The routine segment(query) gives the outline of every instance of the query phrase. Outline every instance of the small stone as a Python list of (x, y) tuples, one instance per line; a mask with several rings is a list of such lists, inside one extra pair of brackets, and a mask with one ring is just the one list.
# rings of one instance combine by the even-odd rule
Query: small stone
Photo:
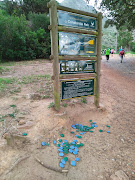
[(81, 160), (77, 157), (74, 159), (77, 161)]
[(74, 132), (72, 131), (69, 133), (74, 134)]
[(64, 159), (63, 159), (62, 158), (61, 163), (63, 163), (65, 166), (66, 162)]
[(21, 135), (26, 136), (27, 136), (27, 133), (24, 133)]
[(59, 156), (62, 157), (64, 156), (64, 153), (60, 152), (62, 153), (59, 153)]
[(118, 171), (114, 173), (114, 174), (110, 176), (110, 180), (119, 180), (117, 179), (122, 180), (129, 180), (129, 177), (121, 170)]
[(100, 129), (99, 132), (103, 132), (104, 131)]
[(60, 147), (60, 144), (55, 145), (58, 147)]
[(21, 120), (17, 123), (20, 125), (22, 125), (26, 124), (26, 121), (25, 120)]
[(62, 139), (57, 140), (60, 142), (62, 142)]
[(42, 143), (41, 141), (41, 145), (44, 146), (47, 144), (43, 141)]
[(68, 158), (66, 157), (63, 158), (65, 159), (63, 160), (68, 161)]
[(65, 167), (63, 163), (60, 163), (60, 167), (63, 168)]
[(47, 146), (49, 146), (49, 143), (46, 143)]
[(76, 155), (78, 154), (78, 151), (73, 151), (73, 154)]
[(76, 161), (71, 161), (71, 165), (74, 166), (76, 166)]
[(89, 121), (92, 122), (92, 120)]
[(64, 134), (60, 134), (61, 137), (64, 137)]
[(54, 139), (54, 144), (56, 144), (56, 141)]
[(107, 131), (107, 133), (110, 133), (110, 131)]

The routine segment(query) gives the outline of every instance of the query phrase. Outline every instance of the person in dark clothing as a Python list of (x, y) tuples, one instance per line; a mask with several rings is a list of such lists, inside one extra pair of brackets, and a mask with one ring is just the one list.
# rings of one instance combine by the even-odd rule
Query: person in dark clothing
[(121, 62), (121, 64), (123, 60), (123, 56), (125, 56), (125, 53), (123, 49), (119, 52)]

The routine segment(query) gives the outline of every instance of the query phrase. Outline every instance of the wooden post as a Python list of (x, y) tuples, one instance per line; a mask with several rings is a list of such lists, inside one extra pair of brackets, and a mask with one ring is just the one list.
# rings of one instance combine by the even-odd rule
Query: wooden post
[(55, 0), (51, 0), (49, 4), (50, 4), (49, 9), (50, 17), (51, 33), (51, 54), (53, 58), (53, 74), (54, 78), (55, 78), (53, 82), (54, 92), (54, 98), (55, 108), (58, 112), (60, 109), (60, 93), (59, 76), (59, 66), (58, 49), (58, 32), (57, 15), (57, 5)]
[(97, 107), (99, 107), (100, 93), (100, 75), (101, 59), (101, 45), (102, 29), (102, 13), (98, 13), (98, 19), (97, 17), (98, 22), (98, 26), (97, 31), (98, 29), (97, 45), (97, 57), (96, 72), (97, 74), (95, 84), (95, 97), (94, 102)]

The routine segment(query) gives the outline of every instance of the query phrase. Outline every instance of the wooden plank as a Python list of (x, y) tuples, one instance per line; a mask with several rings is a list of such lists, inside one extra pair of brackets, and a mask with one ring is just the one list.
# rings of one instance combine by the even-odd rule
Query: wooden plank
[[(84, 73), (86, 74), (82, 73), (84, 74), (69, 74), (59, 75), (59, 79), (61, 80), (66, 79), (82, 79), (95, 78), (96, 76), (96, 74), (94, 73)], [(55, 78), (55, 77), (54, 76), (54, 78)]]
[(95, 86), (95, 95), (94, 102), (97, 107), (99, 107), (100, 95), (100, 76), (101, 60), (101, 46), (102, 30), (102, 13), (98, 13), (98, 30), (97, 45), (97, 57), (96, 70), (97, 74)]
[(78, 60), (76, 61), (81, 60), (79, 61), (89, 60), (96, 61), (97, 59), (97, 57), (90, 57), (76, 56), (70, 56), (66, 55), (68, 56), (59, 56), (59, 60), (75, 60), (73, 61)]
[(51, 31), (50, 30), (51, 34), (51, 54), (53, 58), (53, 75), (55, 78), (55, 80), (53, 82), (54, 94), (54, 98), (55, 108), (58, 112), (60, 109), (60, 94), (59, 77), (59, 67), (58, 50), (58, 30), (57, 23), (58, 25), (57, 20), (57, 5), (55, 0), (51, 0), (51, 8), (49, 8), (50, 17)]
[[(60, 10), (61, 10), (73, 13), (84, 15), (97, 18), (98, 16), (98, 14), (95, 14), (83, 11), (79, 10), (66, 7), (58, 5), (57, 4), (57, 9)], [(50, 5), (51, 5), (51, 4), (50, 3)]]
[(63, 26), (58, 26), (58, 31), (68, 32), (79, 33), (83, 34), (96, 35), (97, 37), (98, 33), (99, 32), (94, 31), (86, 30), (74, 28), (71, 28)]

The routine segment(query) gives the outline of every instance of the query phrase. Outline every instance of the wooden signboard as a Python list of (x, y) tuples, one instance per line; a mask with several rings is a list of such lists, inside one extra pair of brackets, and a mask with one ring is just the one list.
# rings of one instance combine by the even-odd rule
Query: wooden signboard
[[(58, 5), (55, 0), (51, 0), (48, 4), (50, 15), (50, 24), (49, 28), (51, 33), (51, 58), (53, 61), (53, 73), (54, 95), (55, 109), (59, 111), (60, 109), (60, 99), (62, 100), (79, 97), (94, 95), (94, 102), (97, 107), (99, 107), (100, 89), (100, 77), (101, 55), (101, 40), (102, 32), (101, 34), (102, 26), (102, 13), (95, 14), (74, 9)], [(60, 79), (65, 79), (61, 81), (61, 92), (60, 89)], [(83, 61), (84, 65), (81, 65), (81, 61)], [(61, 98), (59, 97), (61, 93)], [(82, 79), (80, 78), (85, 77)]]

